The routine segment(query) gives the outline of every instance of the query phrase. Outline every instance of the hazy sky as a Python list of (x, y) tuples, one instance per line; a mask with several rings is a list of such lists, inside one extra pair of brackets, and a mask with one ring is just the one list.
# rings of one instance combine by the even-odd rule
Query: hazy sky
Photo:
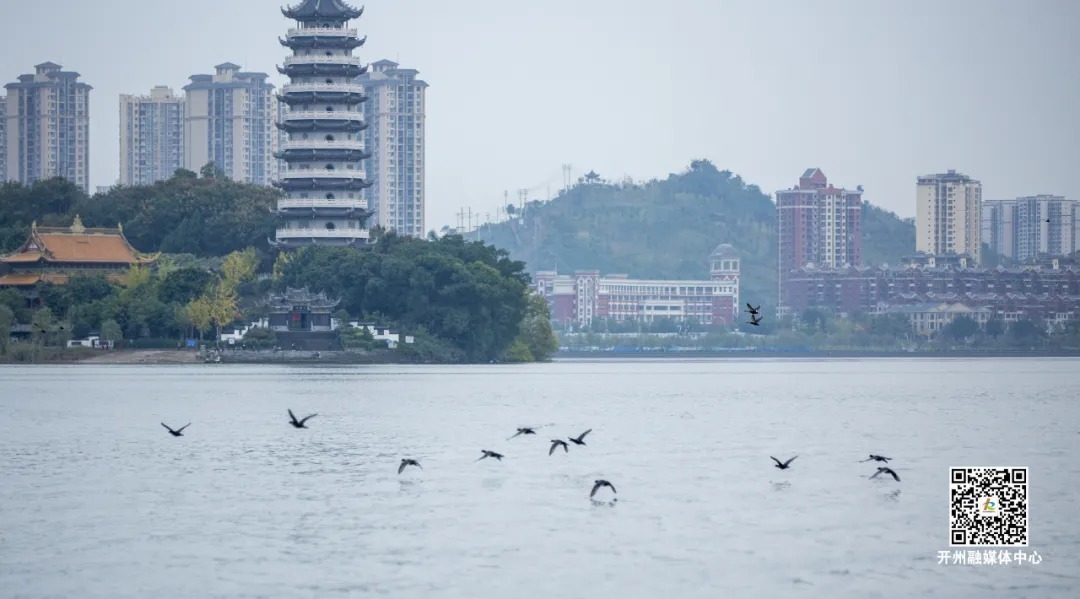
[[(805, 167), (818, 166), (839, 186), (864, 185), (867, 201), (913, 217), (915, 176), (954, 168), (982, 180), (987, 199), (1048, 192), (1080, 199), (1080, 179), (1073, 174), (1080, 160), (1080, 44), (1074, 30), (1080, 19), (1080, 1), (922, 0), (899, 2), (856, 0), (533, 0), (368, 0), (364, 16), (354, 24), (369, 40), (357, 54), (369, 62), (388, 57), (418, 71), (427, 83), (427, 228), (453, 223), (463, 205), (482, 213), (502, 204), (503, 191), (531, 188), (530, 198), (542, 198), (562, 185), (562, 163), (572, 164), (575, 178), (593, 168), (604, 177), (646, 179), (683, 170), (693, 158), (707, 158), (769, 192), (792, 186)], [(281, 3), (258, 0), (51, 0), (44, 2), (1, 2), (0, 77), (7, 83), (47, 59), (79, 72), (91, 86), (91, 186), (108, 185), (118, 178), (118, 95), (147, 92), (156, 83), (179, 90), (193, 73), (211, 73), (213, 65), (229, 60), (283, 82), (275, 68), (288, 52), (276, 40), (292, 24), (279, 13)]]

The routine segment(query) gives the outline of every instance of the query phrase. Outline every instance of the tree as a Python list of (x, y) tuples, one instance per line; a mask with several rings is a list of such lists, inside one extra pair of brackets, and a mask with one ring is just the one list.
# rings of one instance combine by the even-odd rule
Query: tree
[(200, 176), (205, 179), (223, 179), (227, 177), (226, 172), (212, 161), (204, 165), (200, 170)]
[(28, 323), (30, 315), (26, 300), (16, 289), (7, 288), (5, 289), (0, 289), (0, 305), (5, 305), (11, 310), (14, 315), (16, 323)]
[(212, 311), (210, 302), (205, 296), (201, 296), (190, 302), (186, 307), (185, 312), (188, 322), (198, 333), (201, 338), (211, 327), (213, 318), (211, 314)]
[(47, 308), (41, 308), (34, 312), (31, 323), (32, 335), (36, 340), (46, 345), (53, 341), (54, 325), (55, 327), (53, 313)]
[(111, 344), (117, 343), (123, 339), (123, 332), (120, 326), (115, 320), (110, 319), (102, 322), (99, 333), (100, 339), (107, 341)]
[(204, 268), (194, 267), (183, 267), (170, 271), (160, 283), (158, 290), (159, 299), (164, 302), (175, 302), (186, 304), (204, 293), (214, 276)]
[[(551, 326), (549, 306), (544, 298), (534, 293), (530, 293), (526, 313), (521, 325), (521, 331), (511, 348), (518, 345), (524, 346), (532, 360), (539, 361), (547, 361), (558, 349), (558, 341)], [(507, 349), (508, 354), (512, 350)]]
[(943, 329), (943, 333), (950, 337), (957, 342), (972, 337), (979, 329), (978, 323), (973, 319), (967, 316), (961, 315), (956, 317)]
[(9, 344), (11, 327), (15, 324), (15, 316), (14, 311), (6, 305), (0, 303), (0, 355), (6, 353)]
[(222, 275), (224, 282), (234, 290), (241, 283), (249, 281), (254, 278), (258, 262), (258, 258), (253, 247), (245, 248), (247, 249), (234, 251), (227, 255), (222, 264)]
[(992, 318), (985, 323), (985, 333), (995, 340), (1000, 336), (1005, 333), (1005, 325), (1004, 321), (998, 318)]
[(243, 339), (243, 343), (257, 348), (273, 348), (276, 344), (276, 334), (272, 329), (260, 327), (252, 327), (245, 332)]

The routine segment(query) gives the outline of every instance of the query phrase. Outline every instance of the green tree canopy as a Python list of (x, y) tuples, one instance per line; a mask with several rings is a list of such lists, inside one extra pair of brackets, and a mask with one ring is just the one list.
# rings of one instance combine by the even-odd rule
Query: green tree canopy
[(377, 313), (407, 330), (422, 328), (434, 336), (452, 343), (471, 361), (486, 361), (499, 357), (517, 335), (526, 313), (525, 289), (529, 280), (522, 263), (511, 260), (506, 252), (481, 243), (467, 242), (458, 236), (449, 236), (433, 241), (397, 236), (389, 231), (368, 251), (312, 246), (298, 250), (281, 268), (283, 285), (322, 291), (342, 299), (342, 308), (352, 314), (370, 318)]

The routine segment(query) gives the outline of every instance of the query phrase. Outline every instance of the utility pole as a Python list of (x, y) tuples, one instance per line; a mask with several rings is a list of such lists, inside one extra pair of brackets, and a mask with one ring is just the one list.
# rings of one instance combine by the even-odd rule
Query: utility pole
[(507, 220), (509, 219), (508, 208), (507, 210), (508, 202), (508, 190), (504, 190), (504, 197), (503, 195), (504, 202), (503, 209), (506, 216)]

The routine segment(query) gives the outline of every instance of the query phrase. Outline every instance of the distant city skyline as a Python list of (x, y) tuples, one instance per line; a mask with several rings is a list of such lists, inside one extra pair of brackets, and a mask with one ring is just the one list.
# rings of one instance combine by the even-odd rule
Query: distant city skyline
[[(1080, 198), (1080, 184), (1070, 174), (1079, 157), (1080, 83), (1070, 76), (1069, 57), (1080, 55), (1080, 42), (1069, 30), (1080, 14), (1077, 3), (1046, 0), (1027, 3), (967, 0), (890, 5), (850, 1), (735, 3), (675, 0), (664, 5), (624, 0), (550, 0), (541, 7), (484, 0), (390, 2), (371, 0), (360, 23), (368, 42), (360, 54), (365, 63), (387, 58), (419, 70), (434, 87), (427, 100), (427, 229), (453, 224), (460, 208), (495, 214), (506, 190), (515, 204), (518, 189), (530, 189), (529, 199), (544, 198), (562, 188), (562, 164), (572, 164), (574, 179), (591, 169), (612, 180), (661, 178), (685, 168), (693, 158), (706, 158), (765, 190), (785, 189), (792, 174), (812, 164), (851, 186), (864, 185), (864, 200), (908, 218), (916, 214), (911, 185), (915, 177), (952, 167), (981, 179), (986, 198), (1011, 198), (1044, 194)], [(8, 22), (50, 22), (46, 35), (28, 28), (14, 28), (0, 43), (0, 80), (13, 82), (29, 65), (51, 61), (79, 73), (94, 88), (90, 122), (90, 189), (115, 182), (119, 174), (117, 98), (162, 85), (180, 88), (188, 75), (230, 60), (252, 71), (273, 73), (281, 62), (279, 6), (248, 0), (227, 3), (193, 0), (180, 12), (166, 5), (60, 0), (46, 4), (17, 3), (0, 11)], [(170, 36), (137, 23), (170, 22)], [(802, 93), (822, 85), (839, 86), (838, 94)], [(805, 31), (842, 31), (844, 36), (807, 35)], [(272, 74), (270, 82), (280, 87), (285, 78)]]

